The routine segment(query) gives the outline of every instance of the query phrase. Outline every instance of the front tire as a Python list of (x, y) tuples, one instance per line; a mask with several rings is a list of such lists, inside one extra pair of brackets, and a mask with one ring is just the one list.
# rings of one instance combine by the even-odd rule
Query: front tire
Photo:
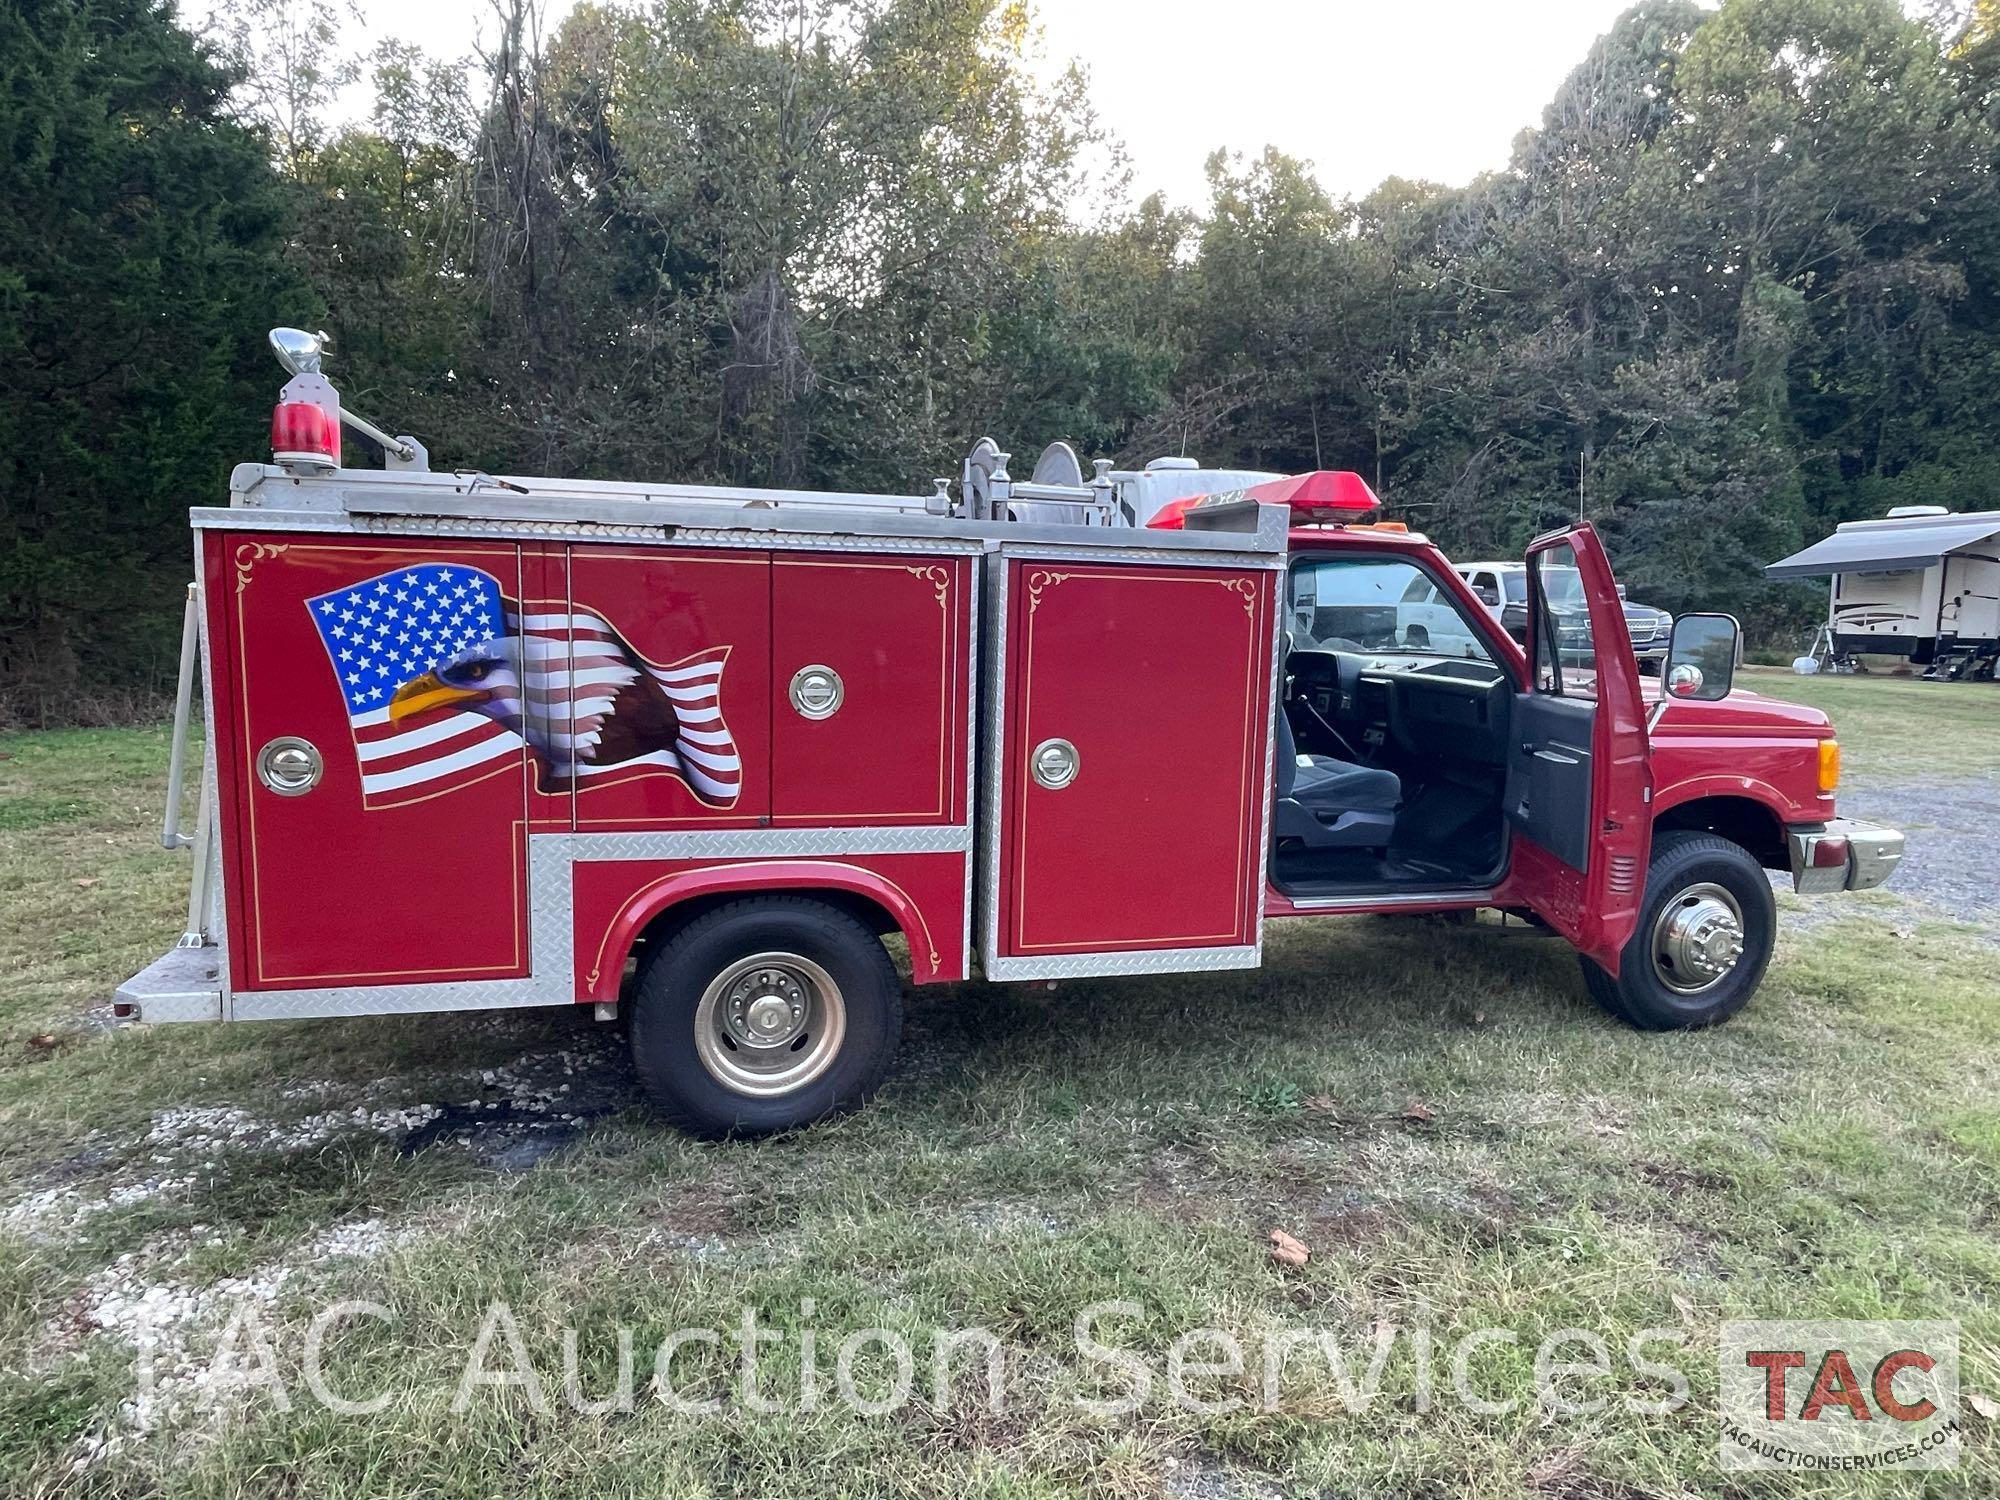
[(1615, 979), (1589, 957), (1580, 959), (1589, 993), (1607, 1011), (1645, 1030), (1691, 1029), (1721, 1023), (1743, 1007), (1759, 985), (1775, 944), (1776, 906), (1769, 881), (1759, 863), (1739, 845), (1706, 832), (1674, 831), (1656, 836), (1639, 924), (1620, 955), (1620, 973)]
[(702, 1136), (769, 1134), (802, 1126), (859, 1105), (881, 1084), (900, 1033), (903, 994), (895, 971), (876, 935), (846, 911), (806, 896), (757, 896), (729, 902), (689, 922), (645, 961), (632, 1011), (631, 1044), (636, 1071), (651, 1101), (672, 1123)]

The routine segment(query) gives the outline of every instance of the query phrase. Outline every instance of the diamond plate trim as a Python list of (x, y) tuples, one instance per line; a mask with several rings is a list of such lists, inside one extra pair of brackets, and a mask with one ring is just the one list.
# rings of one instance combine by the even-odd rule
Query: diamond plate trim
[(972, 848), (972, 830), (966, 825), (925, 825), (915, 826), (793, 829), (758, 828), (691, 832), (619, 832), (570, 835), (575, 861), (586, 862), (806, 855), (823, 856), (958, 852)]
[[(966, 566), (969, 585), (967, 663), (968, 667), (965, 775), (968, 781), (965, 804), (968, 817), (977, 818), (970, 781), (977, 763), (977, 740), (980, 706), (984, 700), (981, 667), (986, 636), (983, 609), (983, 560), (975, 560)], [(974, 962), (974, 886), (977, 861), (977, 831), (965, 857), (962, 908), (961, 978), (970, 978)], [(989, 839), (992, 825), (986, 824)]]
[(1261, 944), (1222, 948), (1151, 950), (1095, 953), (1052, 958), (1036, 957), (999, 959), (987, 965), (987, 978), (994, 980), (1040, 979), (1053, 980), (1093, 977), (1217, 971), (1258, 967), (1261, 960)]
[(201, 533), (192, 533), (201, 669), (202, 708), (204, 731), (202, 775), (207, 786), (211, 810), (210, 846), (206, 853), (210, 862), (207, 883), (208, 906), (206, 936), (217, 951), (220, 994), (220, 1019), (229, 1019), (233, 1013), (229, 961), (229, 937), (225, 894), (229, 872), (225, 866), (222, 829), (228, 815), (220, 800), (219, 770), (213, 747), (218, 743), (208, 603)]
[(876, 829), (732, 830), (673, 833), (534, 834), (529, 838), (528, 871), (531, 971), (527, 978), (418, 984), (335, 987), (260, 992), (235, 996), (233, 1017), (244, 1020), (358, 1016), (567, 1005), (574, 1003), (572, 866), (577, 862), (635, 859), (687, 859), (767, 856), (955, 852), (969, 853), (973, 832), (963, 825)]
[(993, 584), (993, 604), (988, 616), (988, 643), (983, 675), (985, 687), (983, 721), (986, 746), (980, 789), (979, 825), (985, 845), (984, 876), (980, 893), (981, 965), (988, 977), (995, 977), (998, 936), (998, 896), (1000, 880), (1000, 803), (1003, 768), (1003, 704), (1006, 663), (1009, 560), (997, 553), (985, 559), (985, 568)]
[(988, 549), (982, 541), (968, 538), (882, 535), (864, 531), (809, 533), (754, 528), (678, 526), (670, 522), (635, 524), (588, 521), (536, 521), (372, 514), (365, 515), (305, 510), (246, 508), (196, 508), (190, 512), (195, 529), (275, 530), (334, 535), (432, 537), (519, 540), (560, 539), (622, 545), (714, 547), (784, 551), (858, 551), (934, 555), (976, 556)]
[(222, 977), (225, 955), (215, 946), (196, 948), (174, 948), (119, 986), (113, 995), (116, 1003), (137, 1006), (139, 1022), (151, 1023), (219, 1021), (223, 1013)]
[(1282, 688), (1283, 651), (1286, 643), (1284, 625), (1289, 574), (1287, 569), (1274, 582), (1272, 600), (1272, 633), (1270, 683), (1267, 695), (1268, 728), (1262, 796), (1258, 875), (1254, 898), (1257, 907), (1254, 926), (1255, 946), (1260, 954), (1266, 920), (1264, 909), (1270, 886), (1269, 864), (1272, 851), (1276, 772), (1276, 715), (1284, 711), (1280, 699)]
[(292, 481), (278, 492), (285, 502), (266, 507), (254, 493), (233, 507), (196, 507), (189, 514), (196, 528), (526, 539), (563, 538), (683, 545), (967, 554), (999, 548), (1032, 549), (1053, 559), (1086, 558), (1156, 562), (1206, 561), (1220, 565), (1280, 566), (1287, 537), (1274, 507), (1255, 533), (1188, 531), (1135, 532), (1128, 528), (1090, 528), (982, 521), (836, 505), (754, 509), (740, 504), (661, 498), (550, 495), (543, 498), (563, 515), (508, 515), (514, 501), (504, 495), (485, 502), (462, 495), (436, 497), (435, 508), (348, 509), (345, 497), (325, 485), (352, 482), (338, 476), (326, 481)]
[(1067, 561), (1087, 563), (1125, 562), (1174, 567), (1233, 567), (1263, 570), (1281, 570), (1285, 565), (1285, 553), (1260, 550), (1215, 550), (1199, 552), (1157, 551), (1151, 549), (1065, 546), (1040, 543), (1001, 543), (999, 550), (1002, 556), (1021, 561)]

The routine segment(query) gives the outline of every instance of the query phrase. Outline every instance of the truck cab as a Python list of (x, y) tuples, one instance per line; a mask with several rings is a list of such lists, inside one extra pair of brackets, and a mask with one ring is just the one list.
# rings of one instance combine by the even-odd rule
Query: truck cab
[[(1727, 616), (1687, 615), (1659, 645), (1660, 676), (1641, 678), (1626, 605), (1595, 530), (1583, 524), (1538, 538), (1507, 574), (1493, 564), (1453, 565), (1424, 537), (1363, 523), (1290, 532), (1270, 909), (1273, 915), (1490, 906), (1529, 915), (1578, 947), (1592, 994), (1621, 1018), (1659, 1029), (1711, 1024), (1735, 1012), (1755, 989), (1774, 942), (1775, 916), (1766, 870), (1787, 872), (1801, 892), (1867, 888), (1886, 879), (1900, 856), (1902, 835), (1837, 818), (1838, 742), (1824, 713), (1734, 688), (1739, 629)], [(1518, 640), (1477, 584), (1517, 578)], [(1417, 623), (1382, 601), (1421, 598), (1450, 619)]]

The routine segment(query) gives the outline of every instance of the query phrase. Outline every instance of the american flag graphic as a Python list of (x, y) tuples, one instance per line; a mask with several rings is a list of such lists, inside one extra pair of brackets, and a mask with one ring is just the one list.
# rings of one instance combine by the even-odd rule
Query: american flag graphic
[(590, 611), (517, 609), (490, 574), (465, 566), (425, 563), (389, 572), (305, 601), (341, 687), (362, 772), (364, 805), (389, 806), (471, 784), (525, 744), (536, 761), (542, 790), (555, 792), (614, 770), (650, 768), (680, 777), (705, 804), (729, 805), (741, 790), (742, 766), (721, 711), (721, 683), (729, 648), (717, 647), (662, 667), (646, 661), (602, 617)]

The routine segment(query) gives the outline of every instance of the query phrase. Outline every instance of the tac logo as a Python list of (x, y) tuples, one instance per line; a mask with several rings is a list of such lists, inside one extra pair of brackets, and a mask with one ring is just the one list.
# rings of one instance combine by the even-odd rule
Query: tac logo
[(1848, 1472), (1896, 1468), (1929, 1469), (1954, 1467), (1958, 1458), (1958, 1325), (1946, 1321), (1728, 1321), (1722, 1325), (1719, 1349), (1722, 1428), (1720, 1454), (1724, 1469)]

